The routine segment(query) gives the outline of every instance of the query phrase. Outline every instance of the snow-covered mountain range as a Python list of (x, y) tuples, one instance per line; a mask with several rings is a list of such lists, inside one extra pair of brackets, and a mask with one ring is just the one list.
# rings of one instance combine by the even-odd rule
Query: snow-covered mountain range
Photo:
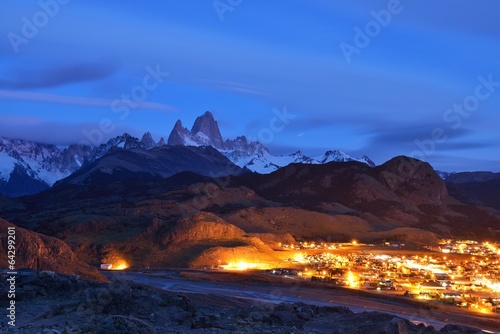
[(229, 139), (223, 140), (217, 122), (209, 111), (196, 119), (191, 131), (182, 126), (182, 122), (178, 120), (170, 134), (168, 141), (168, 145), (200, 146), (211, 146), (217, 149), (229, 159), (238, 166), (258, 173), (267, 174), (292, 163), (318, 164), (322, 164), (334, 161), (340, 162), (355, 161), (366, 163), (371, 166), (376, 166), (366, 155), (358, 159), (338, 150), (331, 150), (322, 155), (314, 157), (309, 157), (305, 155), (300, 151), (287, 155), (282, 155), (276, 156), (271, 154), (267, 148), (260, 143), (255, 141), (249, 142), (245, 136), (241, 136), (234, 139)]
[(273, 156), (266, 147), (257, 141), (248, 141), (245, 136), (240, 136), (234, 139), (223, 139), (216, 120), (209, 111), (195, 119), (193, 126), (190, 131), (183, 126), (180, 120), (176, 122), (168, 138), (167, 144), (162, 137), (157, 143), (148, 131), (139, 139), (126, 133), (111, 139), (106, 143), (96, 147), (73, 145), (62, 147), (23, 140), (0, 138), (0, 195), (4, 195), (14, 197), (37, 193), (50, 187), (57, 181), (67, 177), (85, 165), (98, 159), (115, 150), (147, 150), (165, 145), (198, 146), (212, 146), (238, 166), (259, 173), (270, 173), (291, 163), (321, 164), (333, 161), (343, 162), (350, 161), (357, 161), (365, 163), (371, 166), (375, 165), (367, 156), (358, 159), (338, 150), (327, 151), (323, 156), (309, 157), (298, 151), (288, 155)]
[(68, 176), (75, 171), (92, 157), (92, 148), (83, 146), (73, 145), (62, 149), (56, 146), (43, 144), (22, 140), (11, 140), (0, 137), (0, 194), (11, 196), (17, 196), (39, 192), (47, 188), (53, 184), (58, 180)]
[(148, 131), (140, 140), (126, 133), (120, 136), (111, 139), (98, 147), (93, 147), (76, 144), (61, 148), (57, 146), (23, 140), (0, 138), (0, 194), (12, 197), (27, 195), (37, 193), (50, 187), (57, 181), (67, 177), (88, 163), (96, 160), (115, 149), (141, 149), (145, 150), (166, 144), (162, 138), (157, 144)]

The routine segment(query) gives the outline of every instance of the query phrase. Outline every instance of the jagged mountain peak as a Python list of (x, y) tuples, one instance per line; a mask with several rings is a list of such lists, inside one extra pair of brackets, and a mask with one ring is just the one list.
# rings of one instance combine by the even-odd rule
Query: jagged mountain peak
[(289, 155), (290, 158), (294, 160), (292, 161), (290, 162), (292, 163), (314, 163), (313, 159), (303, 154), (304, 153), (300, 150), (297, 150), (297, 151)]
[(341, 162), (355, 161), (354, 160), (358, 161), (358, 159), (355, 159), (348, 155), (344, 152), (339, 150), (327, 150), (323, 156), (316, 157), (315, 160), (322, 164), (334, 161)]
[(207, 111), (202, 115), (196, 118), (196, 119), (190, 131), (183, 126), (181, 120), (178, 120), (175, 124), (168, 138), (167, 144), (170, 145), (197, 146), (211, 146), (217, 149), (221, 150), (225, 149), (225, 144), (219, 129), (218, 124), (211, 112)]
[(143, 135), (141, 140), (140, 142), (144, 145), (146, 149), (150, 149), (156, 147), (157, 145), (153, 138), (151, 133), (148, 131)]
[(167, 145), (171, 145), (194, 146), (198, 146), (200, 145), (196, 145), (196, 143), (191, 140), (192, 134), (187, 128), (183, 127), (181, 120), (177, 120), (167, 140)]
[(202, 141), (206, 141), (208, 145), (212, 146), (219, 149), (223, 149), (223, 139), (219, 129), (217, 121), (214, 118), (211, 112), (207, 111), (201, 116), (197, 117), (190, 132), (195, 136), (196, 136)]
[[(211, 121), (212, 121), (216, 122), (215, 121), (214, 115), (210, 111), (206, 111), (205, 113), (197, 117), (197, 119), (207, 119)], [(195, 122), (196, 124), (196, 121)]]
[(203, 126), (203, 125), (207, 125), (211, 126), (212, 125), (217, 124), (217, 122), (214, 117), (212, 113), (210, 111), (206, 111), (204, 114), (197, 117), (192, 127), (191, 132), (195, 133), (201, 131)]
[(178, 119), (175, 124), (174, 127), (174, 129), (182, 129), (183, 127), (182, 121), (179, 119)]
[(239, 136), (235, 138), (235, 141), (245, 143), (245, 144), (249, 142), (248, 141), (246, 137), (247, 136)]

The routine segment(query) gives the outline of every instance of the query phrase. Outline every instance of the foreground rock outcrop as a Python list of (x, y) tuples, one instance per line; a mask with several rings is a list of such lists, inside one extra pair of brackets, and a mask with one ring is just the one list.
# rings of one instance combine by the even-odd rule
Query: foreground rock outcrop
[[(0, 231), (6, 235), (8, 227), (15, 227), (15, 269), (28, 268), (40, 271), (45, 270), (53, 271), (70, 275), (80, 275), (82, 278), (106, 282), (108, 281), (98, 270), (79, 260), (75, 254), (65, 242), (59, 239), (17, 227), (13, 224), (0, 218)], [(7, 237), (2, 237), (0, 243), (0, 253), (7, 254), (8, 244)], [(0, 268), (8, 268), (8, 259), (5, 255), (0, 258)]]
[[(16, 327), (7, 326), (7, 318), (0, 320), (0, 332), (7, 333), (119, 333), (123, 334), (142, 333), (280, 333), (389, 333), (393, 334), (434, 333), (480, 333), (480, 330), (453, 325), (448, 325), (438, 331), (430, 326), (416, 325), (404, 319), (391, 315), (375, 312), (354, 313), (344, 307), (319, 307), (300, 303), (290, 304), (282, 303), (277, 305), (211, 296), (173, 293), (125, 281), (114, 281), (108, 284), (82, 280), (69, 276), (56, 274), (51, 272), (22, 271), (17, 281), (17, 312)], [(6, 288), (6, 281), (3, 276), (0, 283), (3, 292)], [(3, 305), (7, 295), (1, 294), (0, 300)]]

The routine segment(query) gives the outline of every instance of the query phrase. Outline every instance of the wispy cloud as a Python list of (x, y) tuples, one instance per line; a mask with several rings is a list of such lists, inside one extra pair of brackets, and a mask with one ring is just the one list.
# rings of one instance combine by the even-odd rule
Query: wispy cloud
[(250, 95), (266, 97), (270, 97), (271, 94), (255, 87), (254, 86), (237, 83), (232, 82), (228, 82), (213, 80), (199, 80), (199, 82), (215, 89), (225, 91), (238, 93), (246, 95)]
[(73, 83), (94, 81), (103, 79), (112, 75), (118, 68), (117, 62), (101, 61), (100, 62), (84, 63), (78, 63), (64, 66), (58, 65), (43, 69), (29, 68), (17, 68), (12, 70), (7, 74), (7, 78), (0, 78), (0, 88), (16, 89), (50, 88)]
[[(23, 100), (21, 101), (38, 102), (60, 104), (81, 106), (94, 107), (111, 107), (112, 103), (117, 100), (111, 99), (87, 97), (73, 96), (59, 95), (42, 93), (8, 90), (0, 90), (0, 98), (6, 99)], [(177, 109), (170, 105), (155, 102), (145, 101), (137, 102), (137, 108), (162, 111), (174, 111)]]

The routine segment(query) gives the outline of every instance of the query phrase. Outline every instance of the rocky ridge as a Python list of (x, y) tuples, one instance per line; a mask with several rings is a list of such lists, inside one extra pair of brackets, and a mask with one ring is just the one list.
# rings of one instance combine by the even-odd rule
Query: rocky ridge
[[(79, 260), (75, 254), (65, 242), (59, 239), (34, 232), (18, 227), (0, 218), (0, 230), (7, 232), (8, 227), (15, 227), (15, 251), (16, 249), (15, 264), (15, 268), (28, 268), (36, 270), (47, 270), (54, 271), (65, 274), (79, 275), (83, 278), (99, 281), (107, 281), (107, 279), (98, 271), (87, 264)], [(7, 254), (8, 245), (7, 238), (2, 237), (2, 241), (0, 244), (0, 250), (3, 254)], [(0, 266), (3, 268), (8, 268), (7, 256), (3, 256), (0, 260)]]

